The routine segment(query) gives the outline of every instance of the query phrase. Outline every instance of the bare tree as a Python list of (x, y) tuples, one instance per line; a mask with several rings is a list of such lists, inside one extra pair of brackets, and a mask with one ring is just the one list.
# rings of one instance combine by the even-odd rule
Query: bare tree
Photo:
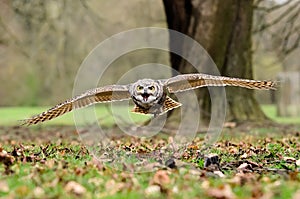
[[(258, 47), (259, 43), (263, 49), (270, 51), (274, 51), (281, 61), (287, 58), (289, 55), (300, 47), (300, 0), (287, 0), (282, 3), (275, 1), (264, 1), (260, 0), (255, 2), (254, 29), (253, 27), (254, 38)], [(285, 67), (282, 69), (287, 70), (287, 68)]]

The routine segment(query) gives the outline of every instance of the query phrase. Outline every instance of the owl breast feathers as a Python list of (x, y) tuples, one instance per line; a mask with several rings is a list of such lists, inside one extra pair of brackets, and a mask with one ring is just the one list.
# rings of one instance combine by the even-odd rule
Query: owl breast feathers
[(59, 104), (40, 114), (24, 120), (24, 125), (30, 125), (40, 123), (60, 116), (75, 109), (86, 107), (93, 104), (126, 100), (132, 99), (135, 105), (132, 112), (143, 114), (152, 114), (155, 116), (161, 114), (178, 107), (182, 105), (168, 96), (168, 93), (174, 93), (181, 92), (202, 87), (213, 86), (233, 86), (242, 87), (250, 89), (275, 89), (275, 82), (271, 81), (260, 81), (211, 75), (203, 74), (188, 74), (180, 75), (167, 79), (156, 80), (148, 79), (143, 79), (131, 84), (125, 85), (110, 85), (89, 90), (73, 98)]

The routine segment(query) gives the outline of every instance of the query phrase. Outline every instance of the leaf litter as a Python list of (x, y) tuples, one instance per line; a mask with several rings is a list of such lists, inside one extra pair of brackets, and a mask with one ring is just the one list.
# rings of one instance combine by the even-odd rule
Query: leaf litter
[[(13, 198), (17, 197), (42, 198), (71, 197), (97, 198), (115, 196), (159, 198), (235, 198), (295, 198), (299, 196), (300, 185), (300, 150), (299, 133), (281, 134), (274, 136), (252, 136), (248, 135), (242, 139), (238, 136), (227, 135), (209, 148), (203, 148), (204, 140), (201, 134), (179, 154), (174, 154), (165, 161), (159, 158), (159, 154), (152, 152), (158, 149), (165, 147), (171, 139), (166, 135), (157, 136), (149, 140), (116, 136), (118, 150), (135, 154), (152, 154), (155, 161), (144, 165), (128, 164), (122, 166), (122, 170), (117, 170), (100, 161), (82, 143), (72, 128), (52, 128), (31, 130), (23, 128), (1, 129), (0, 158), (0, 197)], [(148, 167), (154, 172), (146, 172), (132, 173), (137, 166), (142, 167)]]

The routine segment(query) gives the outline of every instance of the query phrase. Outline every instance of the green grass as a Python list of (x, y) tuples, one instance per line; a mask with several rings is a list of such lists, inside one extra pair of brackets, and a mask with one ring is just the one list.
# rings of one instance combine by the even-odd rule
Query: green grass
[[(19, 125), (23, 122), (19, 121), (41, 113), (44, 111), (49, 109), (51, 107), (0, 107), (0, 126), (10, 126)], [(98, 119), (101, 123), (101, 125), (105, 125), (110, 126), (114, 123), (114, 118), (110, 112), (109, 111), (109, 106), (108, 108), (103, 105), (96, 105), (95, 108), (96, 115)], [(74, 114), (71, 112), (54, 119), (50, 121), (45, 122), (44, 125), (74, 125)], [(140, 114), (129, 113), (131, 117), (134, 122), (140, 122), (145, 121), (150, 117), (148, 116), (140, 115)], [(130, 110), (128, 108), (124, 107), (120, 107), (118, 110), (121, 114), (125, 113)]]
[(279, 123), (288, 124), (300, 124), (300, 116), (296, 117), (278, 117), (276, 111), (276, 106), (274, 105), (264, 105), (263, 104), (262, 109), (267, 116), (273, 120)]
[[(119, 164), (119, 162), (105, 164), (96, 162), (91, 153), (74, 132), (74, 128), (65, 126), (57, 127), (50, 127), (54, 125), (74, 125), (72, 112), (44, 124), (45, 128), (22, 127), (18, 128), (8, 126), (19, 124), (17, 120), (26, 118), (46, 110), (48, 107), (8, 107), (0, 109), (0, 125), (7, 126), (0, 129), (0, 198), (122, 198), (213, 198), (220, 193), (228, 194), (228, 192), (236, 198), (258, 198), (262, 197), (271, 198), (293, 198), (300, 189), (300, 168), (295, 161), (300, 159), (299, 148), (299, 135), (295, 132), (276, 132), (271, 128), (267, 127), (263, 129), (245, 128), (240, 132), (233, 134), (231, 129), (223, 134), (213, 148), (203, 150), (204, 143), (203, 134), (197, 135), (193, 142), (176, 161), (180, 163), (176, 169), (165, 168), (160, 170), (164, 172), (162, 177), (156, 178), (157, 171), (140, 173), (129, 172), (133, 168), (138, 169), (142, 164), (136, 164), (144, 161), (139, 160), (127, 154), (150, 154), (155, 150), (167, 151), (165, 147), (171, 140), (168, 134), (159, 134), (148, 139), (132, 137), (111, 137), (111, 143), (115, 143), (114, 148), (110, 148), (106, 151), (118, 155), (113, 157), (123, 159), (123, 163), (112, 168), (112, 164)], [(204, 168), (204, 155), (208, 153), (216, 153), (220, 158), (220, 166), (225, 177), (219, 177), (212, 172)], [(102, 124), (111, 125), (114, 121), (106, 106), (96, 106), (96, 114)], [(299, 120), (291, 118), (279, 118), (275, 116), (275, 106), (264, 106), (263, 109), (267, 115), (276, 121), (284, 123), (289, 122), (294, 122), (299, 124)], [(67, 186), (72, 181), (85, 190), (78, 193)], [(247, 161), (251, 163), (252, 170), (239, 171), (238, 167)], [(147, 117), (131, 113), (134, 121), (144, 121)], [(146, 167), (157, 161), (157, 156), (148, 156)], [(159, 186), (159, 190), (155, 192), (148, 192), (153, 185)], [(118, 112), (127, 112), (128, 108), (119, 108)], [(218, 198), (232, 198), (227, 195)], [(123, 168), (128, 170), (121, 170), (115, 168)], [(285, 159), (295, 160), (290, 162)]]
[[(227, 195), (229, 191), (235, 198), (253, 198), (253, 196), (261, 196), (286, 199), (293, 198), (300, 186), (299, 182), (300, 176), (295, 165), (282, 160), (281, 156), (299, 159), (297, 136), (290, 135), (288, 140), (284, 135), (273, 140), (259, 139), (255, 136), (245, 139), (235, 138), (217, 142), (218, 148), (211, 151), (218, 154), (221, 159), (220, 165), (226, 177), (219, 177), (204, 169), (202, 158), (198, 164), (192, 160), (197, 159), (198, 149), (194, 148), (189, 149), (189, 155), (185, 155), (184, 161), (192, 163), (195, 168), (180, 166), (176, 169), (163, 169), (163, 174), (160, 178), (155, 177), (156, 172), (135, 173), (113, 169), (101, 163), (95, 163), (88, 151), (80, 142), (56, 141), (39, 145), (32, 142), (23, 141), (22, 145), (16, 144), (12, 146), (10, 140), (0, 146), (1, 150), (5, 150), (10, 155), (6, 156), (13, 159), (10, 165), (0, 157), (0, 184), (8, 188), (0, 187), (0, 197), (10, 198), (125, 198), (212, 198), (216, 194), (225, 194), (222, 198), (232, 198)], [(283, 171), (277, 172), (266, 172), (260, 173), (256, 171), (257, 167), (253, 167), (254, 171), (239, 172), (237, 168), (242, 162), (248, 160), (267, 168), (280, 169), (290, 168), (288, 172)], [(79, 193), (67, 187), (71, 181), (76, 182), (78, 186), (83, 187), (84, 191)], [(160, 191), (149, 193), (149, 187), (158, 184)], [(135, 147), (140, 147), (148, 142), (135, 140)], [(156, 138), (153, 144), (167, 142), (167, 139)], [(123, 146), (127, 141), (120, 137), (117, 141)], [(193, 144), (200, 147), (204, 142), (199, 140)], [(248, 159), (240, 158), (245, 153), (249, 154)], [(226, 165), (231, 165), (232, 169), (228, 170)], [(239, 153), (232, 153), (235, 148)], [(291, 143), (290, 147), (284, 143)], [(20, 153), (13, 153), (14, 149)], [(252, 146), (255, 142), (258, 146)]]
[[(0, 107), (0, 126), (9, 126), (18, 125), (21, 123), (19, 120), (25, 119), (49, 109), (49, 107)], [(262, 109), (268, 117), (279, 123), (290, 124), (300, 124), (300, 117), (278, 117), (276, 114), (276, 105), (262, 105)], [(102, 125), (111, 125), (115, 122), (108, 108), (103, 105), (96, 105), (95, 108), (96, 114)], [(45, 125), (74, 125), (73, 113), (68, 113), (60, 117), (52, 120), (45, 123)], [(149, 117), (137, 114), (129, 113), (133, 121), (137, 122), (146, 121)], [(120, 107), (120, 112), (125, 112), (129, 109), (125, 107)]]

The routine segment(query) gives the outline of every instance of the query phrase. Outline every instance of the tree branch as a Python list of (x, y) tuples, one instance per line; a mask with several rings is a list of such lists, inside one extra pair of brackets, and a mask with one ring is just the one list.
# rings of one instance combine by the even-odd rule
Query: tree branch
[(269, 23), (265, 24), (264, 24), (260, 27), (258, 29), (254, 30), (253, 31), (254, 34), (265, 30), (266, 29), (276, 24), (277, 24), (289, 16), (290, 14), (291, 13), (296, 9), (298, 10), (295, 12), (296, 16), (299, 15), (298, 9), (296, 8), (298, 8), (299, 4), (296, 4), (296, 6), (291, 6), (287, 9), (275, 19)]
[(260, 11), (268, 12), (269, 13), (279, 9), (283, 7), (288, 5), (293, 2), (293, 0), (289, 0), (282, 4), (278, 4), (274, 6), (267, 8), (269, 7), (265, 7), (261, 6), (263, 7), (258, 6), (259, 4), (260, 3), (264, 1), (262, 0), (260, 0), (258, 4), (254, 5), (254, 9), (256, 9)]
[(9, 28), (3, 21), (1, 15), (0, 17), (0, 25), (8, 34), (12, 39), (13, 42), (12, 42), (17, 48), (24, 56), (29, 58), (30, 57), (26, 50), (23, 49), (24, 47), (21, 43), (20, 41)]

